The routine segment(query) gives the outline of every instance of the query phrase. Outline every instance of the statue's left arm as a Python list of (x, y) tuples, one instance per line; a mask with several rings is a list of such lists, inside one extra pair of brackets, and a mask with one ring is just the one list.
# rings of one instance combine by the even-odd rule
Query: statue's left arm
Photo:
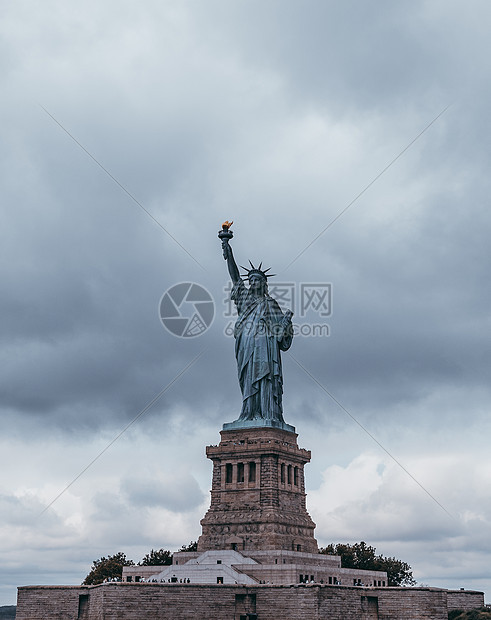
[(280, 327), (281, 325), (280, 333), (278, 337), (278, 341), (279, 347), (282, 351), (287, 351), (290, 347), (292, 343), (293, 337), (293, 328), (292, 321), (293, 313), (291, 310), (287, 310), (280, 320)]

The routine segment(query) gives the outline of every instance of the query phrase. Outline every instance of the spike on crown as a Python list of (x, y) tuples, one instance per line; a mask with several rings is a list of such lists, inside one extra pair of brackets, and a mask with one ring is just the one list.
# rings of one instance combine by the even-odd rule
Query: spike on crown
[(259, 265), (259, 267), (255, 267), (249, 259), (251, 269), (246, 268), (248, 267), (241, 266), (247, 273), (242, 275), (243, 278), (247, 277), (248, 278), (255, 274), (260, 276), (266, 279), (273, 276), (277, 274), (271, 274), (267, 273), (272, 268), (268, 268), (262, 271), (262, 261)]

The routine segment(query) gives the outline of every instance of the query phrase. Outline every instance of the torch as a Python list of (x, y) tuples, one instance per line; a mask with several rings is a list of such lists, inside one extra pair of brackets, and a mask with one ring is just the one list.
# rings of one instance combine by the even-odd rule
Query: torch
[(233, 233), (230, 229), (234, 221), (228, 222), (230, 221), (225, 221), (222, 225), (222, 229), (218, 232), (218, 236), (222, 241), (223, 255), (225, 260), (227, 260), (227, 254), (226, 247), (230, 239), (233, 238)]

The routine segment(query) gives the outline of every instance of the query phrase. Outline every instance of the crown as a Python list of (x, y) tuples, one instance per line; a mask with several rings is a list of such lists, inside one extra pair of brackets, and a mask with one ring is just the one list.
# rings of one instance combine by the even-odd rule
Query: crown
[(250, 278), (253, 274), (261, 276), (265, 279), (277, 275), (273, 274), (266, 273), (272, 268), (268, 268), (262, 271), (262, 261), (258, 267), (255, 267), (249, 259), (251, 269), (241, 266), (241, 269), (245, 270), (247, 273), (240, 276), (243, 278)]

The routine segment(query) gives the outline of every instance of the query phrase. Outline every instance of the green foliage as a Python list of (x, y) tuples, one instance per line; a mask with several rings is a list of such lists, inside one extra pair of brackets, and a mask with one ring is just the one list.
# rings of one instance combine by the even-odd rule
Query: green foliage
[(491, 620), (491, 609), (487, 608), (482, 608), (469, 611), (456, 610), (452, 610), (448, 615), (449, 620)]
[(14, 605), (12, 606), (1, 606), (0, 609), (0, 619), (3, 620), (15, 620), (16, 614), (16, 606)]
[(186, 545), (182, 545), (182, 547), (178, 550), (181, 552), (192, 552), (197, 551), (197, 541), (193, 541)]
[(377, 563), (379, 567), (374, 570), (381, 570), (387, 572), (389, 586), (412, 586), (416, 585), (416, 581), (413, 577), (411, 567), (408, 563), (404, 562), (393, 557), (388, 557), (378, 556)]
[(150, 553), (144, 556), (141, 562), (138, 563), (138, 565), (147, 566), (151, 566), (158, 565), (163, 566), (172, 564), (172, 554), (170, 551), (162, 549), (157, 551), (152, 549)]
[(119, 552), (112, 556), (104, 557), (94, 561), (91, 570), (83, 582), (83, 585), (93, 585), (102, 583), (105, 579), (120, 578), (122, 577), (123, 566), (129, 566), (134, 565), (133, 560), (128, 560), (123, 552)]
[(384, 571), (387, 572), (388, 582), (389, 586), (416, 585), (410, 565), (393, 557), (389, 558), (381, 555), (376, 555), (376, 549), (362, 541), (353, 545), (340, 543), (336, 544), (331, 544), (324, 548), (320, 548), (320, 553), (328, 555), (337, 555), (341, 557), (341, 564), (343, 568), (352, 568), (368, 570)]
[[(124, 566), (131, 566), (135, 565), (134, 561), (126, 558), (125, 553), (119, 552), (114, 555), (94, 560), (91, 570), (83, 582), (83, 585), (93, 585), (101, 583), (106, 579), (121, 578)], [(172, 564), (172, 552), (163, 549), (157, 550), (153, 549), (137, 564), (141, 566), (164, 566)], [(187, 545), (183, 545), (178, 551), (197, 551), (197, 541), (193, 541)]]

